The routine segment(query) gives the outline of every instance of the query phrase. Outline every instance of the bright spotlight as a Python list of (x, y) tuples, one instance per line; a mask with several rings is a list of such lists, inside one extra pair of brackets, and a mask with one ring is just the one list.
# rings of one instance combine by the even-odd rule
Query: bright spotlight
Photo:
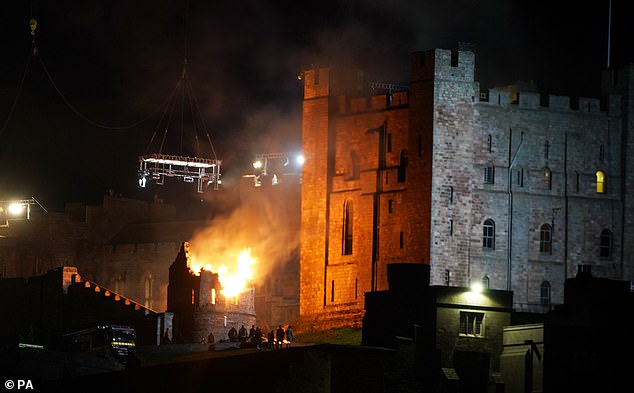
[(7, 209), (10, 215), (14, 216), (18, 216), (22, 214), (23, 213), (25, 209), (25, 205), (21, 203), (13, 203), (9, 204), (8, 209)]
[(471, 285), (471, 291), (475, 293), (481, 293), (483, 288), (481, 283), (477, 282), (476, 282)]
[(296, 157), (296, 163), (300, 166), (302, 166), (304, 164), (305, 160), (304, 156), (301, 154)]
[(256, 160), (258, 161), (253, 162), (253, 165), (254, 169), (258, 169), (262, 168), (263, 165), (261, 160)]

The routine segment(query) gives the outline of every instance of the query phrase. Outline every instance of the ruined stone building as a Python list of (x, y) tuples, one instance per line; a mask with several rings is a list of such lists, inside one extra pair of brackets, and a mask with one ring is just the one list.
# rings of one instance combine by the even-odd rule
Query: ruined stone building
[(475, 55), (470, 49), (453, 50), (437, 49), (412, 54), (409, 87), (369, 82), (359, 73), (334, 67), (308, 69), (301, 75), (304, 82), (302, 143), (305, 160), (302, 183), (302, 201), (300, 271), (300, 318), (308, 325), (360, 325), (365, 293), (387, 289), (387, 265), (396, 262), (429, 264), (431, 285), (466, 286), (478, 281), (491, 289), (512, 291), (515, 311), (544, 312), (563, 302), (563, 288), (566, 278), (574, 276), (578, 264), (591, 265), (596, 276), (625, 280), (634, 280), (634, 220), (633, 216), (634, 188), (633, 91), (634, 67), (606, 72), (603, 97), (589, 98), (537, 94), (533, 86), (519, 84), (482, 91), (475, 77)]

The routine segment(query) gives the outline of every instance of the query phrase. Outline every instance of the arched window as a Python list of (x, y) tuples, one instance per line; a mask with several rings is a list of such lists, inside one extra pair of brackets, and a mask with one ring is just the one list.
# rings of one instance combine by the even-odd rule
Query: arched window
[(596, 192), (599, 193), (604, 193), (605, 191), (605, 175), (603, 171), (597, 171), (596, 174)]
[(600, 240), (600, 258), (611, 258), (612, 254), (612, 233), (609, 229), (605, 229), (601, 231)]
[(551, 170), (547, 167), (545, 167), (543, 171), (543, 185), (545, 189), (550, 190), (552, 189), (552, 174)]
[(494, 220), (488, 219), (483, 222), (483, 248), (488, 249), (495, 249), (495, 225)]
[(489, 277), (486, 275), (482, 277), (482, 282), (481, 280), (482, 286), (483, 288), (488, 289), (489, 289), (490, 281)]
[(342, 255), (352, 255), (353, 239), (353, 206), (352, 201), (346, 201), (344, 205), (343, 224), (343, 244)]
[(543, 306), (547, 306), (548, 308), (551, 304), (551, 286), (549, 282), (547, 281), (543, 281), (540, 287), (540, 304)]
[(550, 254), (552, 254), (552, 229), (551, 225), (547, 224), (543, 224), (540, 229), (540, 252)]

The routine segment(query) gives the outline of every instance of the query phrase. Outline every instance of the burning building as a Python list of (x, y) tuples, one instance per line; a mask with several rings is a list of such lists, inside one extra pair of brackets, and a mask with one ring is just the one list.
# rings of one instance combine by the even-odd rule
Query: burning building
[[(190, 247), (188, 242), (183, 242), (179, 252), (169, 269), (169, 278), (167, 308), (164, 328), (171, 328), (173, 342), (198, 342), (212, 333), (216, 341), (227, 339), (229, 330), (233, 327), (237, 330), (243, 325), (248, 328), (256, 323), (254, 288), (248, 280), (240, 282), (231, 277), (225, 277), (218, 272), (213, 272), (208, 268), (197, 269), (192, 263), (189, 253)], [(248, 253), (242, 253), (240, 259), (249, 258)]]

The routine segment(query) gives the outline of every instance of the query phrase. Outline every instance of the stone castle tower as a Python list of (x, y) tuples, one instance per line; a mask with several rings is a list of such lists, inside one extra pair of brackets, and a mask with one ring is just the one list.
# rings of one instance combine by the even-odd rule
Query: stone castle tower
[(606, 95), (600, 99), (541, 95), (521, 84), (481, 92), (475, 77), (475, 54), (470, 50), (436, 49), (411, 55), (411, 82), (407, 88), (364, 81), (362, 75), (334, 68), (312, 69), (304, 71), (303, 150), (306, 159), (302, 176), (302, 200), (300, 276), (300, 319), (307, 324), (358, 325), (364, 304), (364, 292), (387, 289), (387, 265), (394, 262), (430, 264), (431, 285), (467, 286), (478, 281), (492, 289), (513, 290), (515, 310), (544, 313), (563, 301), (564, 279), (574, 276), (578, 264), (591, 265), (598, 276), (623, 280), (634, 280), (632, 192), (634, 185), (634, 162), (631, 117), (634, 110), (631, 98), (634, 67), (621, 70), (606, 82)]

